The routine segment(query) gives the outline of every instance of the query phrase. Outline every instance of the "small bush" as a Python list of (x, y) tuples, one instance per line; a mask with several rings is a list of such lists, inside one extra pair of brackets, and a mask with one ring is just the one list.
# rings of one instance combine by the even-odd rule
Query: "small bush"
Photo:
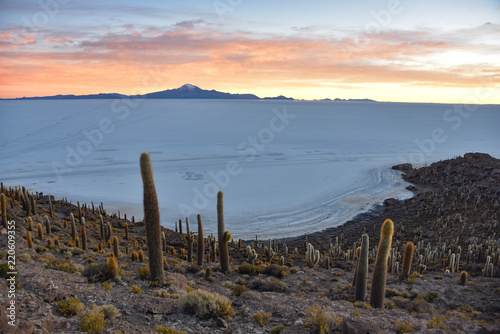
[(436, 316), (427, 322), (427, 329), (440, 329), (445, 331), (449, 331), (449, 329), (445, 322), (447, 320), (446, 316)]
[(165, 334), (188, 334), (184, 331), (180, 331), (170, 327), (165, 327), (161, 325), (157, 327), (156, 326), (155, 332)]
[(414, 328), (411, 323), (407, 320), (406, 320), (403, 322), (397, 320), (395, 324), (391, 327), (399, 334), (400, 333), (409, 333), (414, 332), (415, 329)]
[(142, 290), (139, 286), (135, 285), (134, 284), (131, 288), (131, 291), (134, 293), (139, 295), (142, 294)]
[(149, 266), (146, 266), (138, 268), (138, 272), (141, 279), (145, 279), (149, 280), (150, 278), (150, 271)]
[(106, 304), (108, 305), (103, 305), (99, 307), (99, 311), (103, 313), (105, 319), (114, 319), (120, 315), (120, 313), (118, 309), (114, 306), (110, 304)]
[(177, 294), (171, 294), (166, 290), (155, 290), (153, 294), (159, 297), (166, 298), (178, 299), (179, 297), (179, 295)]
[(286, 277), (289, 273), (289, 271), (288, 267), (275, 264), (270, 264), (264, 268), (263, 273), (267, 275), (270, 275), (275, 277), (280, 278)]
[(258, 311), (253, 317), (253, 319), (254, 321), (262, 326), (265, 326), (273, 314), (269, 313)]
[(18, 254), (17, 259), (22, 262), (26, 262), (27, 260), (31, 259), (31, 258), (30, 254), (26, 253), (24, 253), (19, 255)]
[(65, 259), (56, 259), (51, 262), (47, 264), (46, 268), (48, 269), (52, 269), (66, 272), (71, 274), (83, 272), (83, 266), (74, 263), (73, 261)]
[(277, 326), (271, 329), (270, 334), (280, 334), (281, 330), (286, 329), (287, 327), (283, 325), (278, 325), (280, 326)]
[(194, 314), (200, 318), (220, 317), (227, 320), (230, 319), (235, 312), (232, 307), (231, 302), (228, 298), (215, 293), (210, 293), (203, 290), (194, 290), (179, 297), (177, 303), (177, 307), (186, 312), (192, 314)]
[(333, 329), (341, 324), (342, 320), (340, 317), (336, 317), (336, 314), (331, 309), (327, 307), (323, 307), (316, 305), (308, 308), (306, 313), (307, 317), (307, 321), (305, 324), (305, 328), (315, 333), (325, 334), (331, 332), (329, 331)]
[(84, 306), (79, 299), (73, 298), (68, 298), (68, 299), (60, 301), (57, 305), (57, 309), (62, 313), (62, 315), (68, 318), (78, 315), (84, 310)]
[(259, 266), (253, 266), (250, 264), (245, 262), (238, 267), (238, 271), (240, 274), (255, 275), (259, 274), (263, 272), (263, 268)]
[(355, 307), (365, 309), (372, 309), (372, 306), (370, 304), (360, 301), (355, 301), (353, 305)]
[(98, 333), (104, 330), (105, 322), (105, 316), (103, 312), (102, 312), (94, 305), (93, 309), (86, 312), (81, 318), (79, 322), (79, 327), (81, 331), (88, 333)]
[(411, 313), (426, 313), (431, 314), (435, 313), (435, 309), (434, 305), (431, 304), (426, 301), (422, 298), (417, 298), (405, 305), (405, 309), (409, 311)]
[(285, 292), (288, 288), (288, 285), (281, 281), (277, 279), (266, 280), (260, 278), (256, 278), (249, 283), (249, 287), (254, 290), (265, 291), (281, 292)]

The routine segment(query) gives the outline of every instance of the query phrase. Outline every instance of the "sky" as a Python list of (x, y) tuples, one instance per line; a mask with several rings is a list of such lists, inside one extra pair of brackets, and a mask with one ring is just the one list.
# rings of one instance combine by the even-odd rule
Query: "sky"
[(142, 1), (78, 0), (0, 0), (0, 98), (8, 98), (71, 94), (77, 95), (103, 93), (139, 94), (180, 87), (188, 83), (207, 89), (233, 93), (252, 93), (262, 97), (283, 95), (299, 99), (368, 98), (380, 101), (500, 104), (500, 0), (422, 0), (282, 1), (240, 0)]

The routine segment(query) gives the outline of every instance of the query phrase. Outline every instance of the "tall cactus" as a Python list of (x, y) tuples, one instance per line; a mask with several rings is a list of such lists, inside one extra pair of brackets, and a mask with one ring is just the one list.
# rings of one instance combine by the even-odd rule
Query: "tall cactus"
[(29, 231), (27, 231), (26, 236), (27, 241), (28, 245), (29, 248), (33, 248), (33, 243), (31, 235), (31, 232)]
[(384, 304), (386, 281), (387, 272), (388, 270), (387, 265), (390, 249), (391, 251), (392, 240), (394, 229), (394, 223), (388, 218), (383, 224), (381, 230), (380, 242), (379, 242), (372, 280), (370, 299), (371, 306), (375, 308), (382, 308)]
[(309, 243), (307, 243), (306, 259), (306, 263), (308, 266), (308, 267), (312, 268), (318, 264), (320, 259), (320, 255), (319, 250), (315, 250), (313, 245)]
[(203, 265), (205, 249), (205, 244), (203, 228), (202, 219), (200, 214), (197, 215), (198, 229), (198, 234), (197, 255), (197, 262), (198, 266), (202, 267)]
[(115, 236), (113, 238), (113, 252), (115, 257), (118, 258), (119, 258), (119, 245), (118, 238), (119, 237)]
[[(217, 262), (217, 243), (216, 238), (212, 235), (211, 234), (208, 238), (209, 249), (211, 258), (213, 262)], [(207, 262), (209, 262), (208, 259)]]
[(51, 196), (49, 193), (48, 197), (49, 213), (50, 217), (53, 217), (53, 209), (51, 200)]
[(221, 272), (225, 273), (229, 271), (229, 260), (228, 243), (231, 238), (230, 233), (225, 230), (224, 213), (223, 192), (219, 191), (217, 195), (217, 212), (218, 232), (219, 250), (219, 254), (221, 266)]
[(82, 237), (82, 250), (85, 251), (87, 250), (87, 241), (86, 226), (82, 224), (80, 232)]
[(8, 229), (8, 224), (6, 212), (7, 205), (6, 204), (6, 198), (3, 192), (2, 194), (1, 192), (0, 197), (1, 212), (2, 226), (6, 229)]
[(46, 233), (47, 235), (51, 235), (52, 234), (51, 231), (51, 225), (50, 220), (48, 216), (45, 216)]
[(75, 221), (73, 213), (70, 213), (71, 227), (72, 233), (72, 237), (74, 241), (76, 238), (76, 228)]
[(160, 216), (156, 191), (154, 182), (152, 165), (150, 157), (147, 152), (142, 152), (140, 159), (140, 166), (143, 183), (143, 195), (144, 219), (148, 250), (149, 264), (152, 281), (157, 281), (161, 284), (165, 283), (165, 278), (163, 266), (163, 256), (161, 246), (161, 239)]
[(182, 236), (183, 233), (182, 226), (182, 221), (183, 220), (179, 219), (179, 232)]
[(35, 196), (30, 196), (30, 197), (32, 212), (34, 216), (37, 215), (37, 210), (36, 201), (34, 197)]
[(408, 242), (407, 243), (404, 250), (403, 261), (401, 275), (401, 279), (409, 278), (410, 274), (411, 268), (415, 246), (414, 245), (412, 241)]
[(194, 237), (190, 231), (189, 223), (189, 219), (190, 218), (186, 217), (186, 234), (185, 238), (188, 243), (188, 260), (186, 261), (190, 262), (192, 261), (193, 245)]
[(105, 227), (102, 214), (99, 214), (100, 222), (100, 230), (101, 238), (104, 239), (105, 239), (105, 231), (104, 229)]
[(355, 300), (364, 302), (366, 297), (367, 280), (368, 270), (368, 264), (369, 242), (369, 238), (368, 234), (363, 234), (362, 237), (361, 250), (358, 262), (358, 266), (355, 285), (356, 289)]

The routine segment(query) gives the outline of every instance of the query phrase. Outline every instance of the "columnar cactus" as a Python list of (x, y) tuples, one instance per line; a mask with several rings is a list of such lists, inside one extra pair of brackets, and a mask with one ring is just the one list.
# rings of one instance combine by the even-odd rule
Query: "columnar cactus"
[(37, 215), (37, 209), (36, 202), (34, 196), (30, 196), (31, 206), (33, 215)]
[(73, 214), (74, 213), (70, 213), (71, 225), (72, 237), (74, 241), (76, 237), (76, 229), (75, 220)]
[(315, 250), (313, 246), (309, 243), (307, 243), (306, 259), (306, 263), (308, 266), (308, 267), (312, 268), (318, 264), (320, 259), (320, 255), (319, 250)]
[(108, 242), (109, 242), (111, 238), (112, 228), (111, 224), (108, 221), (105, 226), (105, 241)]
[(461, 274), (459, 283), (461, 284), (459, 285), (465, 285), (467, 281), (468, 275), (466, 271), (462, 271)]
[(104, 239), (105, 239), (105, 227), (102, 214), (99, 214), (100, 222), (100, 230), (101, 238)]
[(4, 193), (0, 193), (0, 199), (1, 211), (2, 225), (6, 230), (8, 227), (8, 222), (6, 212), (7, 205), (6, 204), (6, 198)]
[(269, 241), (269, 249), (266, 245), (266, 247), (264, 247), (264, 254), (265, 252), (267, 262), (271, 263), (271, 260), (274, 258), (275, 254), (275, 253), (272, 246), (271, 241), (270, 239)]
[(221, 266), (221, 270), (224, 274), (229, 271), (229, 260), (228, 243), (231, 238), (231, 236), (229, 232), (225, 230), (224, 213), (223, 192), (219, 191), (217, 195), (217, 213), (218, 231), (219, 253), (220, 260)]
[(203, 228), (202, 219), (200, 214), (197, 215), (198, 229), (198, 233), (197, 254), (197, 262), (198, 266), (202, 267), (203, 265), (205, 249), (205, 244)]
[(381, 230), (380, 242), (379, 242), (372, 280), (370, 299), (371, 306), (375, 308), (382, 308), (384, 304), (386, 281), (387, 272), (388, 270), (387, 265), (390, 249), (391, 251), (392, 240), (394, 229), (394, 223), (388, 218), (383, 224)]
[(368, 270), (368, 265), (369, 243), (369, 238), (368, 234), (362, 234), (362, 240), (361, 249), (358, 262), (358, 266), (355, 285), (356, 285), (356, 289), (355, 300), (364, 302), (366, 297), (366, 293)]
[(83, 218), (82, 212), (81, 205), (80, 207), (80, 203), (81, 202), (77, 201), (78, 211), (78, 217), (81, 221), (82, 216)]
[(406, 244), (404, 251), (402, 267), (401, 275), (401, 279), (405, 279), (409, 277), (410, 275), (411, 268), (415, 246), (414, 245), (411, 241)]
[(51, 196), (49, 193), (48, 197), (49, 213), (50, 217), (53, 217), (53, 209), (51, 200)]
[(31, 232), (29, 231), (27, 231), (26, 236), (27, 241), (28, 245), (29, 248), (33, 248), (33, 243), (31, 235)]
[(43, 241), (43, 232), (42, 225), (39, 223), (38, 222), (37, 228), (38, 238)]
[(115, 257), (118, 258), (119, 256), (119, 247), (118, 238), (119, 237), (115, 236), (113, 238), (113, 252)]
[(158, 203), (154, 181), (152, 165), (149, 153), (145, 152), (141, 154), (140, 161), (140, 166), (143, 183), (143, 193), (144, 219), (148, 250), (149, 264), (152, 281), (157, 281), (161, 284), (165, 283), (165, 278), (163, 266), (163, 256), (161, 246), (161, 238), (160, 217)]
[(81, 226), (81, 231), (80, 231), (82, 238), (82, 250), (85, 251), (87, 250), (87, 241), (86, 226), (82, 225), (84, 226)]
[[(208, 239), (209, 249), (210, 254), (212, 261), (215, 262), (217, 261), (217, 248), (218, 246), (216, 238), (212, 235), (210, 235)], [(206, 261), (209, 262), (211, 261)]]
[(51, 235), (52, 234), (51, 231), (51, 224), (48, 216), (45, 216), (46, 233), (47, 235)]
[(179, 231), (181, 235), (183, 234), (182, 225), (182, 221), (183, 220), (179, 219)]
[(31, 217), (28, 217), (28, 231), (33, 231), (34, 227), (34, 225), (33, 221)]
[(246, 250), (248, 257), (248, 262), (252, 264), (252, 266), (255, 265), (255, 261), (258, 257), (258, 255), (255, 250), (256, 249), (252, 249), (251, 246), (247, 246), (246, 249)]
[(185, 238), (188, 243), (188, 257), (187, 261), (190, 262), (192, 261), (193, 246), (194, 236), (190, 231), (189, 223), (189, 219), (190, 218), (186, 217), (186, 234)]

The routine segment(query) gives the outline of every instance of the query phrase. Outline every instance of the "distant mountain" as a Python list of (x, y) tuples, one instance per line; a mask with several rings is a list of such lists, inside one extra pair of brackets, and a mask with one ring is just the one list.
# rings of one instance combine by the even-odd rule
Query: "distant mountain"
[[(156, 99), (243, 99), (266, 100), (295, 100), (292, 98), (281, 95), (276, 97), (270, 97), (260, 98), (253, 94), (234, 94), (222, 92), (214, 90), (205, 90), (190, 84), (186, 84), (178, 88), (156, 92), (140, 95), (127, 95), (115, 93), (105, 93), (85, 95), (61, 95), (38, 97), (28, 97), (9, 99), (0, 99), (1, 100), (51, 100), (74, 99), (114, 99), (131, 97), (135, 98)], [(366, 99), (351, 99), (347, 100), (337, 98), (333, 101), (338, 101), (373, 102), (377, 101)], [(321, 101), (332, 101), (331, 99), (325, 99)]]
[(146, 94), (139, 97), (155, 99), (260, 99), (256, 95), (250, 94), (234, 94), (221, 92), (214, 90), (203, 90), (196, 86), (190, 84), (186, 84), (179, 88)]

